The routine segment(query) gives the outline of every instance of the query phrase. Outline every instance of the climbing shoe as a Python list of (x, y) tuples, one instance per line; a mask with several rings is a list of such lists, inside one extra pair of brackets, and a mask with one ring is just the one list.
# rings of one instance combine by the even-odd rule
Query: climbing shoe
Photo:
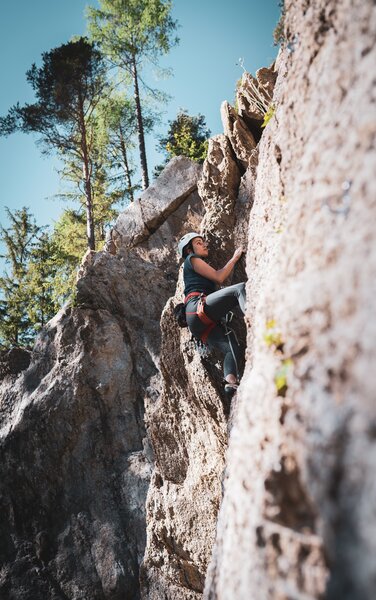
[(224, 390), (226, 394), (231, 395), (231, 396), (235, 394), (238, 388), (238, 384), (236, 383), (231, 383), (227, 382), (224, 387)]

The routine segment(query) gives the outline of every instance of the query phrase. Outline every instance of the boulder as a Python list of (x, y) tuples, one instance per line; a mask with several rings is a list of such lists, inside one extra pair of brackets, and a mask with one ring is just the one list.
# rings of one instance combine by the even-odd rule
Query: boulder
[[(154, 403), (160, 394), (160, 317), (167, 300), (175, 292), (178, 267), (176, 240), (190, 227), (198, 227), (202, 208), (193, 174), (199, 174), (202, 167), (185, 159), (177, 161), (183, 169), (175, 174), (176, 194), (174, 199), (172, 180), (167, 186), (166, 175), (159, 178), (148, 193), (145, 208), (147, 231), (132, 208), (118, 218), (113, 238), (119, 243), (124, 235), (124, 246), (118, 246), (116, 253), (88, 251), (83, 259), (78, 276), (76, 296), (72, 304), (62, 309), (41, 332), (32, 351), (30, 364), (21, 364), (22, 373), (6, 373), (0, 388), (0, 539), (0, 597), (21, 600), (25, 597), (41, 600), (48, 598), (135, 600), (140, 597), (139, 570), (146, 542), (145, 502), (154, 458), (146, 433), (143, 417), (147, 399)], [(157, 236), (159, 247), (152, 252), (152, 236)], [(158, 222), (159, 231), (153, 234), (152, 229)], [(143, 240), (139, 246), (133, 246), (138, 238)], [(157, 206), (161, 206), (161, 214), (157, 217)]]
[(225, 135), (227, 136), (229, 140), (236, 157), (244, 169), (246, 169), (253, 164), (254, 160), (253, 150), (256, 148), (256, 142), (252, 134), (241, 117), (239, 117), (233, 107), (226, 101), (224, 101), (221, 106), (221, 117)]
[(277, 77), (277, 73), (274, 69), (274, 64), (272, 67), (259, 69), (256, 73), (256, 78), (247, 72), (244, 72), (239, 86), (237, 90), (236, 98), (238, 113), (252, 133), (257, 143), (260, 139), (263, 131), (261, 127), (265, 114), (273, 99), (274, 88)]
[(179, 156), (172, 159), (159, 176), (140, 197), (130, 204), (120, 215), (109, 237), (106, 249), (113, 253), (114, 249), (113, 244), (123, 252), (129, 248), (144, 241), (164, 223), (170, 214), (175, 212), (184, 201), (197, 187), (197, 180), (200, 175), (202, 168), (199, 164), (183, 156)]
[(273, 98), (278, 108), (278, 119), (271, 119), (259, 144), (259, 160), (249, 223), (247, 261), (247, 365), (240, 389), (229, 441), (223, 499), (219, 515), (216, 542), (204, 592), (205, 600), (227, 600), (299, 598), (337, 600), (372, 599), (375, 595), (375, 516), (376, 414), (373, 369), (376, 359), (376, 324), (373, 313), (376, 284), (376, 255), (374, 245), (376, 181), (374, 98), (375, 30), (375, 5), (371, 2), (332, 1), (315, 3), (291, 2), (285, 16), (286, 45), (279, 58), (279, 74)]
[(203, 166), (202, 176), (198, 182), (198, 191), (206, 211), (202, 224), (202, 232), (210, 241), (213, 264), (217, 269), (219, 265), (223, 266), (224, 260), (234, 248), (234, 242), (232, 234), (235, 221), (234, 209), (240, 181), (240, 171), (228, 138), (224, 135), (217, 135), (209, 140), (208, 154)]

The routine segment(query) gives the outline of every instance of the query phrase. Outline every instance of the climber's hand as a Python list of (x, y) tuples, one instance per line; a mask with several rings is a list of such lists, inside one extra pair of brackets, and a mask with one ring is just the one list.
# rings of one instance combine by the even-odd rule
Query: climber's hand
[(243, 252), (243, 248), (242, 247), (238, 247), (235, 251), (233, 257), (233, 259), (236, 263), (239, 260)]

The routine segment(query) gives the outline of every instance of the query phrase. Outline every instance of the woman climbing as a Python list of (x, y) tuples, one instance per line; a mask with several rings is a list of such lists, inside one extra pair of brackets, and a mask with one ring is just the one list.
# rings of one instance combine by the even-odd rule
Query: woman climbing
[(178, 250), (181, 257), (185, 258), (183, 270), (186, 318), (188, 326), (193, 336), (208, 344), (209, 348), (218, 348), (224, 355), (224, 366), (225, 392), (232, 395), (238, 387), (238, 367), (240, 355), (240, 350), (235, 335), (221, 324), (220, 320), (238, 304), (244, 315), (245, 313), (245, 283), (240, 283), (215, 291), (217, 286), (222, 284), (229, 276), (233, 270), (243, 251), (241, 247), (237, 248), (232, 257), (222, 269), (216, 270), (206, 263), (204, 259), (209, 256), (207, 244), (200, 234), (192, 232), (182, 237), (178, 245)]

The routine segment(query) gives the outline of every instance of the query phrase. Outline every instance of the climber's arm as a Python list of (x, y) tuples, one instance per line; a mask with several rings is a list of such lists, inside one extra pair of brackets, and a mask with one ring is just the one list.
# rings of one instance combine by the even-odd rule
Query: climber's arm
[(232, 271), (236, 263), (239, 259), (243, 251), (241, 247), (235, 251), (233, 256), (223, 268), (216, 270), (209, 265), (204, 261), (197, 257), (192, 257), (191, 262), (193, 268), (197, 273), (210, 280), (220, 285), (228, 278)]

